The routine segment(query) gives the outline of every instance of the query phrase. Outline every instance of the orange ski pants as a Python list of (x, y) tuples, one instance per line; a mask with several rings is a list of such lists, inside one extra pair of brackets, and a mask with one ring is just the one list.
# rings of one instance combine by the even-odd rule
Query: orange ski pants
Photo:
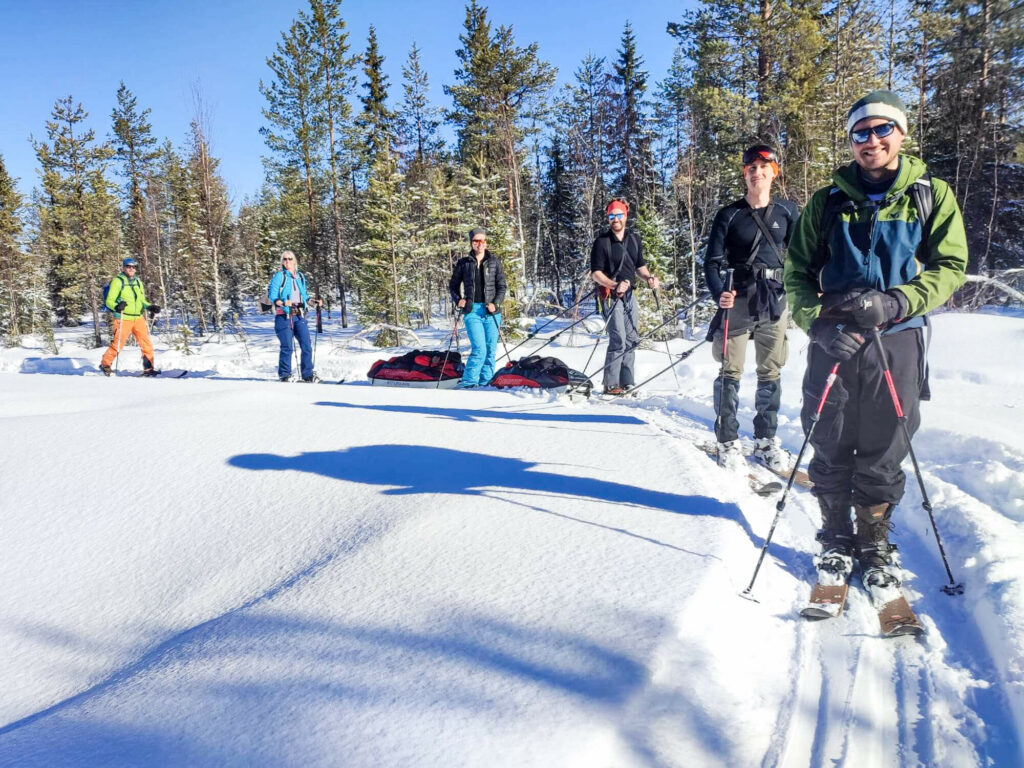
[(135, 318), (113, 319), (113, 341), (103, 356), (100, 364), (110, 366), (130, 336), (134, 335), (141, 349), (143, 357), (147, 359), (152, 366), (154, 362), (154, 352), (146, 320), (143, 315)]

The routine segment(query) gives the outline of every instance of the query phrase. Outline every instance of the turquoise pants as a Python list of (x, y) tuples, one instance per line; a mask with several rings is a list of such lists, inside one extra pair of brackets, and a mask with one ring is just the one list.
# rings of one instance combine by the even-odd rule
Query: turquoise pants
[(486, 386), (494, 375), (495, 355), (499, 339), (500, 313), (489, 314), (484, 303), (474, 303), (470, 312), (465, 315), (464, 325), (471, 344), (471, 353), (465, 364), (461, 385), (466, 386)]

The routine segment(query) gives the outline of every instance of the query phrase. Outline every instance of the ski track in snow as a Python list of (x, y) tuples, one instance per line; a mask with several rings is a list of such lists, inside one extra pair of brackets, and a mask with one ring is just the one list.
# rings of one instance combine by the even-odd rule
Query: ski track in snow
[[(1009, 706), (1013, 695), (1002, 685), (977, 682), (998, 679), (992, 654), (957, 653), (945, 642), (943, 630), (976, 636), (958, 647), (987, 649), (980, 627), (968, 622), (963, 597), (949, 597), (939, 591), (925, 599), (912, 588), (914, 574), (907, 570), (906, 592), (930, 631), (922, 638), (879, 638), (876, 612), (854, 575), (845, 612), (839, 619), (818, 621), (793, 620), (798, 642), (792, 662), (793, 688), (782, 704), (775, 732), (762, 762), (762, 768), (796, 768), (823, 766), (842, 768), (903, 768), (921, 766), (955, 766), (1016, 765), (1021, 753), (1017, 733), (986, 734), (984, 723), (994, 721), (1000, 702)], [(652, 423), (678, 439), (681, 446), (709, 441), (708, 424), (689, 409), (667, 408), (656, 398), (630, 403)], [(904, 561), (925, 562), (938, 574), (942, 567), (930, 529), (925, 529), (909, 541), (899, 539)], [(801, 513), (798, 521), (816, 529), (815, 504), (806, 491), (793, 489), (783, 516)], [(920, 503), (913, 475), (909, 477), (906, 508)], [(982, 504), (959, 488), (952, 489), (962, 503)], [(1003, 456), (1006, 447), (985, 442), (986, 451)], [(935, 488), (940, 479), (925, 470), (925, 486)], [(790, 606), (795, 617), (806, 598), (801, 589), (799, 599)], [(813, 582), (813, 569), (795, 574)], [(813, 540), (813, 530), (809, 530), (802, 541)], [(985, 486), (990, 493), (1000, 493), (997, 487)], [(1011, 472), (1009, 483), (1021, 482)], [(774, 475), (761, 469), (766, 481)], [(973, 743), (984, 744), (980, 752)]]
[[(382, 490), (361, 495), (364, 514), (313, 549), (293, 543), (288, 569), (254, 595), (228, 588), (238, 598), (225, 609), (164, 634), (140, 626), (124, 641), (119, 663), (58, 699), (0, 724), (0, 766), (53, 765), (56, 754), (72, 765), (135, 765), (115, 750), (148, 747), (159, 765), (283, 764), (232, 742), (246, 734), (231, 734), (218, 754), (191, 752), (176, 741), (196, 722), (182, 722), (161, 733), (126, 732), (121, 743), (103, 744), (118, 731), (76, 732), (92, 711), (115, 713), (136, 703), (152, 717), (160, 694), (186, 684), (185, 705), (201, 701), (187, 686), (215, 679), (220, 647), (264, 659), (268, 671), (308, 645), (315, 661), (321, 637), (339, 646), (319, 696), (334, 684), (358, 697), (364, 665), (405, 663), (411, 658), (442, 669), (441, 682), (426, 685), (386, 667), (396, 700), (406, 695), (399, 684), (412, 682), (421, 696), (448, 701), (454, 711), (503, 710), (518, 734), (533, 733), (539, 748), (525, 747), (479, 721), (445, 712), (420, 726), (434, 735), (409, 742), (435, 751), (374, 754), (374, 738), (387, 745), (371, 712), (386, 718), (395, 709), (371, 708), (347, 721), (366, 735), (366, 744), (347, 753), (353, 765), (473, 765), (461, 751), (444, 749), (445, 739), (505, 745), (508, 755), (474, 764), (561, 765), (583, 768), (756, 768), (1000, 768), (1024, 765), (1020, 728), (1024, 721), (1024, 617), (1018, 528), (1024, 520), (1024, 453), (991, 436), (941, 428), (929, 412), (914, 442), (955, 576), (968, 585), (964, 597), (950, 597), (937, 590), (946, 577), (909, 462), (907, 490), (894, 535), (907, 571), (906, 591), (928, 631), (924, 638), (879, 639), (876, 613), (854, 577), (845, 613), (838, 619), (810, 622), (797, 616), (810, 588), (817, 507), (809, 492), (793, 488), (754, 588), (759, 605), (741, 599), (776, 508), (716, 467), (694, 443), (710, 441), (710, 365), (687, 364), (696, 391), (575, 407), (576, 411), (612, 417), (635, 415), (634, 439), (641, 446), (643, 429), (673, 457), (658, 460), (682, 478), (670, 492), (737, 508), (736, 519), (679, 515), (667, 525), (639, 514), (646, 505), (619, 498), (624, 515), (580, 505), (610, 488), (574, 478), (571, 510), (549, 503), (555, 468), (480, 463), (480, 472), (502, 479), (495, 485), (439, 485), (414, 469), (410, 489), (396, 488), (390, 473), (373, 480)], [(526, 625), (503, 625), (494, 617), (453, 612), (449, 622), (387, 626), (396, 616), (368, 616), (381, 626), (359, 626), (316, 599), (316, 584), (342, 575), (358, 581), (355, 564), (395, 554), (413, 564), (414, 545), (396, 549), (395, 541), (426, 539), (428, 525), (449, 526), (456, 536), (468, 525), (456, 515), (388, 519), (389, 499), (410, 492), (452, 493), (453, 489), (506, 509), (557, 523), (641, 547), (645, 563), (653, 550), (674, 557), (685, 587), (658, 603), (664, 615), (623, 612), (623, 620), (636, 622), (633, 648), (556, 626), (527, 636)], [(566, 428), (551, 416), (565, 400), (511, 392), (497, 409), (456, 408), (383, 393), (354, 406), (328, 394), (317, 406), (354, 407), (391, 419), (417, 419), (431, 431), (439, 423), (499, 425), (519, 431)], [(18, 393), (2, 414), (7, 425), (89, 423), (86, 414), (116, 416), (120, 409), (98, 400), (45, 401)], [(330, 474), (323, 454), (240, 456), (241, 468)], [(20, 370), (88, 376), (93, 363), (84, 357), (49, 360), (23, 356)], [(194, 378), (259, 378), (273, 368), (266, 353), (261, 368), (237, 359), (221, 361)], [(328, 741), (321, 752), (274, 727), (267, 730), (295, 749), (287, 764), (333, 765)], [(799, 401), (784, 396), (779, 432), (795, 454)], [(502, 708), (479, 677), (487, 672), (535, 682), (499, 688)], [(935, 382), (978, 387), (989, 380), (967, 371), (933, 376)], [(161, 389), (162, 397), (192, 401), (191, 376)], [(335, 360), (329, 376), (350, 378), (364, 366), (365, 355), (355, 361)], [(590, 344), (551, 352), (581, 366)], [(584, 454), (570, 462), (569, 477), (584, 478), (593, 469)], [(380, 463), (377, 454), (353, 447), (364, 474)], [(64, 741), (64, 752), (34, 741), (34, 734), (49, 734)], [(437, 634), (445, 627), (470, 630), (466, 643)], [(278, 714), (273, 699), (260, 703), (258, 723)], [(204, 389), (203, 407), (234, 396)], [(594, 440), (617, 429), (609, 423), (589, 427)], [(559, 692), (549, 710), (540, 705), (549, 685)], [(750, 421), (749, 391), (744, 391), (740, 418)], [(289, 627), (280, 621), (291, 612), (308, 620)], [(117, 649), (96, 647), (97, 658), (118, 658)], [(239, 686), (259, 684), (240, 666)], [(475, 670), (460, 680), (457, 659)], [(615, 627), (618, 623), (594, 615), (595, 626)], [(146, 402), (128, 389), (130, 407)], [(403, 722), (418, 725), (420, 715), (405, 713)], [(787, 369), (790, 392), (799, 378)], [(750, 466), (765, 481), (776, 476)], [(415, 450), (396, 454), (417, 462)], [(440, 595), (459, 586), (437, 584)], [(658, 499), (668, 485), (642, 498)], [(282, 533), (264, 520), (269, 536)], [(480, 728), (470, 739), (466, 723)]]

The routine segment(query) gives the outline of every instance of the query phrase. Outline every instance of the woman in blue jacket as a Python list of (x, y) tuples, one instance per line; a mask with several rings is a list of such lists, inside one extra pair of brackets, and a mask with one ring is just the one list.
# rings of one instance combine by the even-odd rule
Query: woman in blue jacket
[[(280, 381), (290, 381), (293, 349), (293, 337), (298, 338), (301, 354), (301, 381), (308, 383), (320, 381), (313, 369), (312, 351), (308, 326), (304, 316), (309, 299), (305, 275), (298, 269), (295, 254), (290, 251), (284, 251), (281, 256), (281, 269), (272, 276), (268, 289), (268, 300), (273, 306), (275, 314), (275, 331), (280, 343), (278, 374)], [(316, 299), (317, 305), (321, 303), (321, 299)]]
[(449, 286), (452, 299), (465, 314), (465, 325), (472, 347), (470, 356), (466, 363), (458, 388), (469, 388), (488, 385), (494, 373), (495, 358), (501, 320), (499, 308), (505, 297), (507, 287), (502, 262), (487, 249), (487, 236), (484, 229), (475, 229), (470, 232), (471, 253), (458, 261), (455, 265)]

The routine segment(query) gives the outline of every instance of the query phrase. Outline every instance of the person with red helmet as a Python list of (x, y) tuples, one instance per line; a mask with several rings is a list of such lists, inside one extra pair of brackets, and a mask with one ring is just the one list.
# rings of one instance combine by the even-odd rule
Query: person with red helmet
[(619, 395), (631, 388), (635, 382), (633, 369), (635, 348), (639, 344), (638, 321), (638, 307), (633, 288), (638, 275), (653, 289), (659, 288), (659, 279), (651, 274), (644, 259), (641, 239), (637, 233), (627, 227), (629, 207), (624, 199), (614, 199), (607, 205), (606, 212), (610, 227), (595, 239), (591, 254), (591, 273), (604, 301), (604, 312), (609, 340), (603, 379), (605, 394)]

